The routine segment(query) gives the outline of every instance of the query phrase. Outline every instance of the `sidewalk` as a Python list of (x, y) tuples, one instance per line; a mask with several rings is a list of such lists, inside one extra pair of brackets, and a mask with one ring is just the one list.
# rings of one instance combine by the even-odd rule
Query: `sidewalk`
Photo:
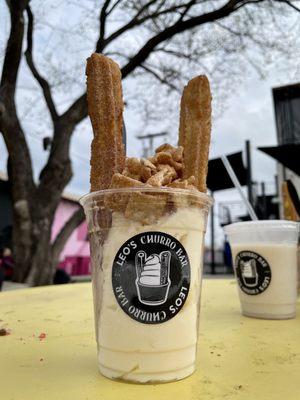
[(2, 291), (7, 291), (14, 290), (23, 289), (29, 286), (26, 284), (17, 283), (9, 281), (5, 281), (3, 282)]

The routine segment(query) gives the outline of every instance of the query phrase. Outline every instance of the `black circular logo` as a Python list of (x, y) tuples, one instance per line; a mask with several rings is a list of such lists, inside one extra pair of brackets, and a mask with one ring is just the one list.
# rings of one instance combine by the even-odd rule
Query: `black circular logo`
[(122, 245), (115, 257), (112, 269), (112, 284), (115, 296), (118, 303), (125, 313), (137, 321), (142, 323), (151, 324), (163, 323), (174, 317), (180, 310), (183, 306), (187, 298), (190, 284), (190, 265), (187, 253), (185, 249), (177, 239), (170, 235), (162, 232), (152, 231), (136, 235), (131, 238)]
[(265, 291), (268, 287), (271, 281), (271, 270), (269, 265), (267, 261), (260, 255), (252, 251), (247, 250), (240, 252), (236, 255), (235, 262), (235, 268), (237, 280), (240, 287), (243, 292), (249, 295), (257, 295)]

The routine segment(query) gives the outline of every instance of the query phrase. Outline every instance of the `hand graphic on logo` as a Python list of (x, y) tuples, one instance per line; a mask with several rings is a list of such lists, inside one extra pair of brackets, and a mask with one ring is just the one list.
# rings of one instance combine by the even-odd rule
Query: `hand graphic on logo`
[(248, 261), (241, 261), (241, 270), (242, 278), (244, 282), (245, 285), (249, 287), (253, 287), (257, 285), (258, 283), (258, 275), (257, 271), (256, 262), (253, 258)]
[(166, 301), (171, 283), (169, 277), (171, 253), (168, 251), (164, 251), (159, 254), (151, 254), (148, 258), (144, 251), (139, 251), (136, 255), (135, 262), (137, 278), (136, 279), (136, 285), (139, 301), (144, 304), (153, 305), (158, 305), (162, 304)]

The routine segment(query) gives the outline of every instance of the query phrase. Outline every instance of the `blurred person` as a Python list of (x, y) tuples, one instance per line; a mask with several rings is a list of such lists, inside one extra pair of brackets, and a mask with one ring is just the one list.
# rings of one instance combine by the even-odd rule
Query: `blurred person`
[(3, 271), (5, 280), (11, 280), (12, 278), (13, 273), (14, 269), (14, 258), (13, 260), (11, 249), (7, 247), (6, 247), (2, 250), (1, 259), (1, 267)]
[(5, 276), (5, 274), (2, 261), (2, 255), (1, 253), (0, 262), (0, 292), (2, 289), (2, 287)]
[(223, 252), (224, 256), (224, 263), (226, 267), (227, 272), (233, 273), (232, 268), (233, 268), (232, 263), (232, 255), (230, 245), (227, 239), (226, 239), (224, 243), (224, 248)]
[(54, 284), (65, 284), (70, 283), (71, 279), (70, 276), (64, 269), (58, 268), (55, 273), (53, 281)]

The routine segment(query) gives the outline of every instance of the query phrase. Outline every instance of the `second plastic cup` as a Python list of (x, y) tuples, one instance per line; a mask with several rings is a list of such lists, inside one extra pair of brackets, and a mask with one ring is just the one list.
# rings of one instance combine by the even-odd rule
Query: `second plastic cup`
[(270, 319), (283, 319), (294, 318), (296, 314), (297, 284), (297, 248), (299, 229), (299, 223), (282, 220), (270, 220), (266, 221), (259, 221), (239, 222), (226, 226), (224, 230), (228, 237), (231, 247), (234, 270), (238, 285), (238, 291), (241, 304), (242, 314), (251, 317)]
[(81, 201), (87, 218), (91, 251), (92, 271), (96, 333), (98, 348), (98, 359), (100, 372), (106, 377), (139, 382), (163, 382), (181, 379), (191, 374), (195, 368), (201, 288), (204, 234), (206, 227), (207, 216), (212, 200), (205, 194), (177, 189), (127, 188), (101, 191), (86, 195)]

